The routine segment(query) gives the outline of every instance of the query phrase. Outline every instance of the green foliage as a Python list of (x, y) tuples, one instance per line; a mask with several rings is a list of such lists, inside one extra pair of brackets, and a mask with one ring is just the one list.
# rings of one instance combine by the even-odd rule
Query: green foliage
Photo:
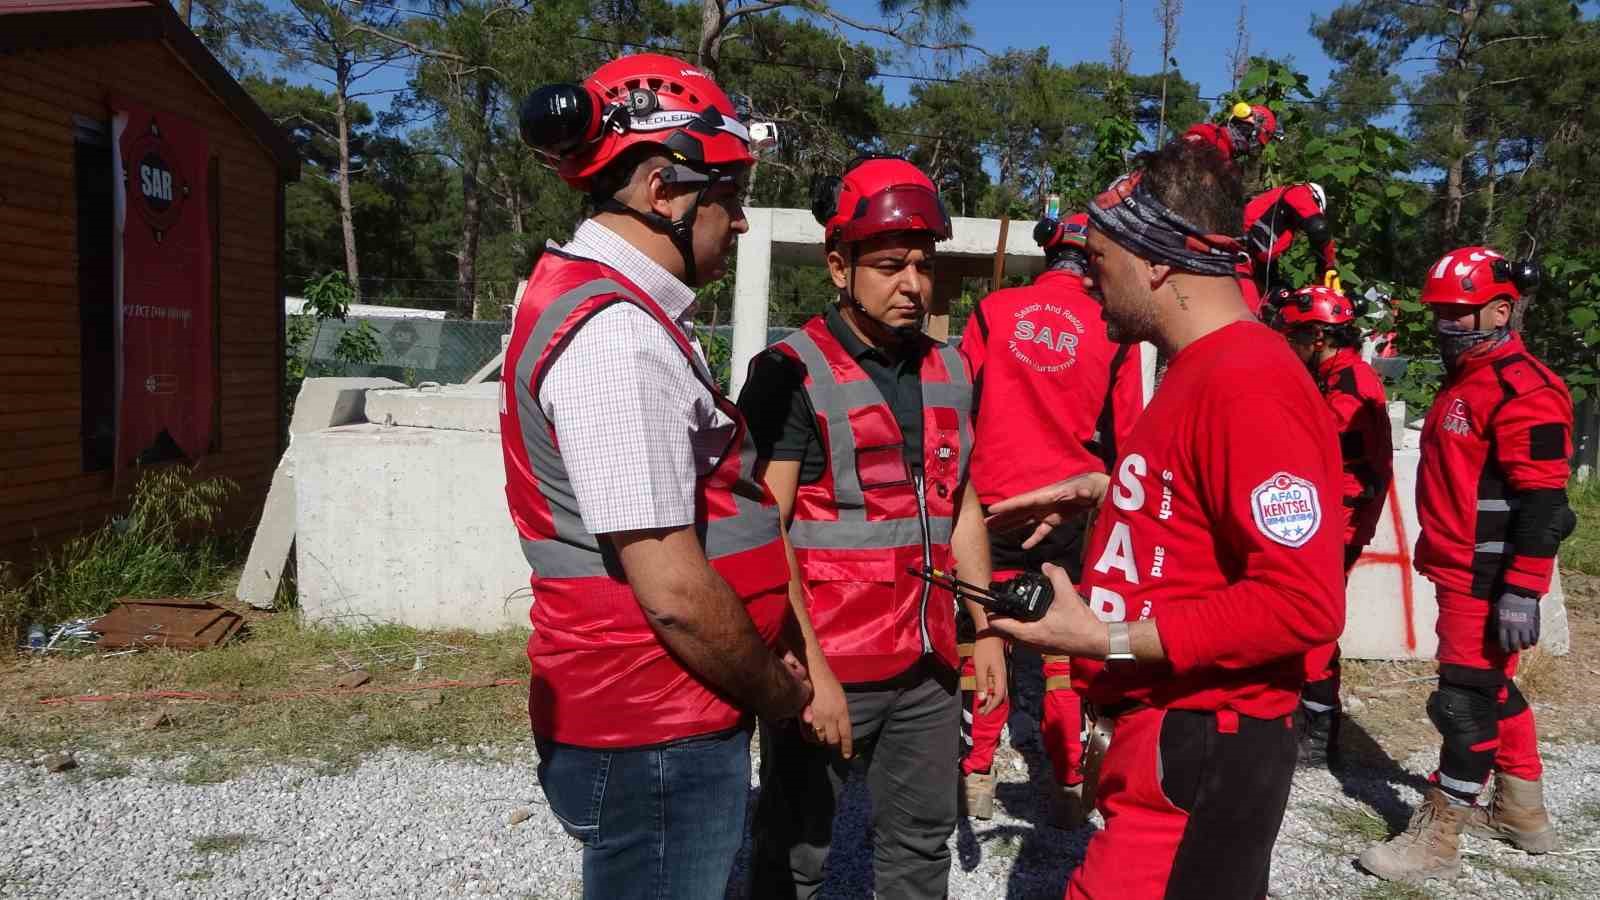
[(202, 479), (186, 468), (163, 468), (144, 472), (135, 486), (128, 515), (114, 518), (92, 533), (72, 539), (55, 552), (38, 560), (33, 576), (19, 587), (0, 591), (0, 626), (8, 626), (4, 646), (14, 646), (15, 630), (33, 621), (47, 625), (104, 614), (118, 597), (196, 596), (216, 589), (224, 583), (244, 544), (234, 536), (217, 533), (216, 527), (225, 501), (237, 488), (228, 479)]
[(383, 357), (377, 331), (366, 321), (343, 331), (333, 350), (334, 364), (312, 362), (311, 357), (320, 324), (333, 318), (345, 322), (350, 306), (354, 301), (354, 293), (343, 271), (332, 271), (307, 280), (304, 289), (305, 306), (301, 314), (288, 316), (286, 324), (286, 379), (285, 384), (286, 422), (292, 415), (293, 403), (305, 378), (337, 375), (348, 365), (375, 363)]

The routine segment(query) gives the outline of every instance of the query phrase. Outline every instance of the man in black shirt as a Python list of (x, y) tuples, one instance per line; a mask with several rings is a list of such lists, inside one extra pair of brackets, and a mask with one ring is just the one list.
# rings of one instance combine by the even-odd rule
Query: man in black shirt
[[(927, 337), (919, 330), (931, 293), (935, 241), (949, 237), (950, 222), (930, 180), (904, 159), (864, 159), (821, 187), (814, 209), (825, 228), (829, 272), (840, 293), (838, 304), (753, 361), (741, 402), (762, 462), (758, 466), (786, 521), (804, 596), (792, 598), (803, 633), (815, 697), (798, 722), (762, 724), (761, 799), (756, 812), (752, 896), (811, 897), (820, 891), (836, 799), (856, 754), (864, 760), (874, 811), (875, 891), (883, 897), (940, 898), (948, 894), (949, 836), (955, 826), (960, 716), (953, 598), (911, 573), (923, 569), (957, 570), (964, 580), (989, 583), (988, 535), (976, 494), (967, 482), (972, 389), (967, 365), (953, 349)], [(976, 677), (990, 709), (1004, 699), (1004, 642), (989, 634), (982, 608), (971, 609), (980, 631)]]

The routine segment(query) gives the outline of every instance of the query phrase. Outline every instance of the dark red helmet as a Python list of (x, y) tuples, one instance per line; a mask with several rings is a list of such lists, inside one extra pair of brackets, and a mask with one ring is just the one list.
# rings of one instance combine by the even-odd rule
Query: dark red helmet
[(1274, 324), (1280, 331), (1306, 324), (1319, 324), (1331, 326), (1343, 325), (1354, 321), (1356, 312), (1353, 303), (1344, 295), (1319, 285), (1313, 285), (1276, 299), (1277, 313)]
[(854, 243), (882, 234), (911, 232), (931, 234), (939, 240), (948, 240), (952, 233), (951, 221), (932, 181), (915, 165), (900, 157), (873, 155), (859, 158), (848, 165), (842, 176), (820, 179), (814, 187), (812, 211), (818, 222), (824, 226), (826, 243), (830, 247), (843, 243)]
[(1036, 224), (1034, 231), (1034, 241), (1047, 252), (1061, 247), (1083, 249), (1086, 245), (1089, 222), (1087, 214), (1079, 213), (1062, 220), (1048, 218), (1042, 219)]
[(1494, 250), (1483, 246), (1471, 246), (1455, 250), (1441, 258), (1430, 268), (1419, 300), (1436, 307), (1458, 308), (1464, 313), (1501, 298), (1515, 302), (1521, 299), (1523, 291), (1533, 289), (1539, 281), (1539, 269), (1533, 261), (1513, 262)]
[(657, 146), (677, 162), (700, 171), (736, 169), (751, 165), (750, 134), (732, 100), (711, 78), (687, 62), (666, 55), (645, 53), (621, 57), (600, 67), (581, 85), (552, 85), (540, 89), (523, 105), (521, 126), (524, 139), (554, 165), (559, 175), (575, 189), (588, 192), (592, 178), (631, 148), (645, 144)]

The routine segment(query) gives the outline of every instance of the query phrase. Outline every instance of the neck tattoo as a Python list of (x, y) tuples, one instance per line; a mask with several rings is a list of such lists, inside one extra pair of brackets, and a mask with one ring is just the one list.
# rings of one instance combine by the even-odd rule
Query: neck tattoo
[(1179, 308), (1186, 311), (1188, 310), (1187, 300), (1188, 298), (1183, 294), (1181, 292), (1176, 285), (1173, 285), (1174, 292)]

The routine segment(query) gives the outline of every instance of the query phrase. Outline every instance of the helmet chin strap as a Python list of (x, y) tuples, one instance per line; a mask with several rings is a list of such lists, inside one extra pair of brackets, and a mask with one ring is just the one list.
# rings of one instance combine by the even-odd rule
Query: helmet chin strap
[(629, 215), (668, 237), (679, 252), (684, 262), (684, 282), (692, 288), (697, 286), (698, 275), (693, 243), (693, 229), (698, 210), (705, 193), (712, 185), (708, 184), (694, 192), (692, 204), (683, 216), (675, 220), (652, 210), (638, 210), (626, 204), (614, 196), (600, 201), (596, 206), (597, 210)]

